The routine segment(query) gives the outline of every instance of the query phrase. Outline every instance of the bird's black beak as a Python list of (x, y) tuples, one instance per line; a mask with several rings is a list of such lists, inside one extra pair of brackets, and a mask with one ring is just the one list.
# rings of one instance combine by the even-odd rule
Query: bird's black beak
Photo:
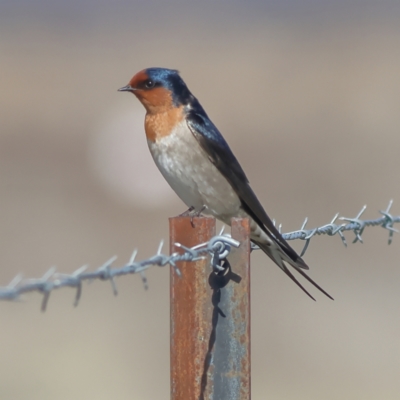
[(132, 86), (128, 84), (128, 85), (125, 86), (118, 89), (118, 91), (124, 92), (123, 91), (133, 92), (135, 90)]

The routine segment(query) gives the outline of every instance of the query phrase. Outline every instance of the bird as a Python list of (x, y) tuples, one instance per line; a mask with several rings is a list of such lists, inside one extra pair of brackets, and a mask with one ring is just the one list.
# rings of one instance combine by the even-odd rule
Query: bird
[(290, 266), (329, 298), (334, 300), (327, 292), (307, 275), (304, 271), (309, 269), (308, 265), (284, 239), (267, 214), (251, 187), (244, 171), (223, 136), (211, 120), (195, 96), (191, 93), (178, 70), (158, 67), (141, 70), (135, 74), (126, 86), (122, 87), (117, 91), (133, 93), (146, 109), (145, 130), (148, 146), (155, 163), (167, 182), (189, 209), (185, 214), (196, 215), (205, 214), (210, 215), (230, 226), (232, 217), (248, 218), (250, 222), (250, 240), (255, 244), (297, 285), (313, 300), (315, 299), (297, 279), (289, 268)]

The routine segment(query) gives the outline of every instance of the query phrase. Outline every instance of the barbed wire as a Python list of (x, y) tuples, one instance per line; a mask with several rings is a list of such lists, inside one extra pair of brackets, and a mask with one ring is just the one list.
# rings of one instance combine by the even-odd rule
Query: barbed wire
[(76, 292), (74, 305), (77, 306), (81, 297), (82, 291), (82, 283), (85, 281), (91, 282), (97, 279), (110, 281), (114, 295), (118, 294), (115, 277), (120, 276), (137, 273), (141, 274), (143, 285), (147, 289), (147, 281), (144, 271), (153, 266), (157, 266), (162, 267), (168, 265), (172, 266), (177, 274), (181, 275), (176, 263), (180, 261), (195, 261), (204, 258), (207, 254), (211, 254), (211, 259), (216, 264), (226, 258), (230, 251), (231, 247), (239, 247), (240, 243), (227, 235), (222, 235), (222, 231), (221, 234), (213, 237), (209, 241), (190, 248), (175, 242), (175, 246), (181, 248), (184, 252), (180, 254), (176, 252), (170, 255), (166, 255), (161, 252), (164, 244), (163, 239), (160, 243), (156, 254), (150, 258), (140, 261), (135, 261), (137, 254), (137, 250), (134, 251), (128, 263), (120, 268), (111, 268), (117, 257), (117, 255), (111, 258), (101, 266), (92, 272), (85, 272), (88, 267), (87, 265), (82, 266), (70, 274), (61, 273), (57, 273), (55, 267), (51, 267), (41, 278), (33, 279), (23, 279), (21, 274), (17, 275), (6, 287), (0, 287), (0, 300), (20, 300), (22, 294), (29, 292), (38, 292), (44, 295), (41, 306), (41, 310), (45, 312), (50, 294), (53, 290), (68, 287), (76, 288)]
[[(162, 253), (164, 241), (161, 241), (155, 255), (142, 261), (135, 261), (137, 254), (137, 250), (135, 250), (127, 264), (118, 268), (111, 267), (118, 257), (114, 256), (93, 272), (86, 272), (88, 265), (82, 266), (70, 274), (57, 273), (55, 267), (51, 267), (41, 278), (33, 279), (24, 279), (20, 273), (6, 287), (0, 287), (0, 300), (18, 301), (22, 295), (29, 292), (40, 292), (43, 296), (40, 310), (45, 311), (52, 291), (65, 287), (76, 288), (74, 306), (78, 306), (82, 291), (82, 285), (84, 281), (91, 282), (97, 279), (110, 282), (114, 295), (118, 294), (115, 277), (131, 274), (139, 273), (146, 290), (148, 286), (145, 271), (149, 268), (155, 266), (163, 267), (168, 265), (172, 266), (177, 274), (181, 275), (176, 263), (182, 261), (195, 261), (210, 256), (210, 264), (214, 271), (221, 271), (223, 262), (229, 254), (232, 247), (239, 247), (240, 243), (224, 233), (224, 227), (220, 233), (206, 242), (190, 248), (175, 242), (175, 246), (183, 250), (183, 254), (176, 252), (170, 255), (166, 255)], [(385, 211), (380, 211), (382, 217), (372, 220), (362, 220), (361, 217), (367, 206), (362, 207), (355, 218), (339, 217), (339, 213), (334, 216), (330, 223), (317, 228), (305, 229), (308, 219), (306, 218), (300, 230), (281, 234), (287, 240), (301, 239), (307, 241), (300, 255), (303, 256), (313, 236), (326, 234), (330, 236), (339, 235), (343, 244), (348, 246), (343, 232), (352, 230), (355, 235), (353, 243), (359, 242), (363, 243), (362, 236), (365, 228), (371, 226), (380, 226), (389, 231), (388, 245), (392, 242), (393, 233), (399, 231), (392, 226), (400, 221), (400, 216), (391, 216), (390, 211), (393, 203), (392, 199)], [(347, 222), (339, 225), (335, 223), (338, 219)], [(277, 229), (281, 232), (281, 224)], [(252, 249), (257, 249), (257, 246), (252, 246)]]
[[(383, 217), (372, 220), (362, 220), (360, 218), (365, 211), (367, 207), (365, 204), (354, 218), (340, 217), (338, 212), (329, 223), (320, 227), (306, 230), (305, 227), (308, 221), (308, 218), (305, 219), (300, 230), (295, 231), (283, 234), (282, 235), (285, 240), (290, 240), (301, 239), (307, 241), (300, 255), (303, 256), (305, 253), (312, 237), (325, 234), (330, 236), (339, 235), (345, 247), (347, 247), (347, 242), (345, 237), (343, 234), (344, 231), (354, 231), (355, 237), (352, 243), (360, 242), (363, 243), (362, 235), (366, 227), (371, 226), (380, 226), (389, 231), (388, 245), (392, 244), (393, 234), (400, 232), (392, 226), (395, 224), (400, 222), (400, 216), (393, 216), (389, 213), (393, 204), (393, 200), (390, 201), (385, 211), (379, 210)], [(338, 225), (335, 223), (338, 219), (349, 222)], [(279, 232), (281, 232), (281, 224), (278, 228)]]

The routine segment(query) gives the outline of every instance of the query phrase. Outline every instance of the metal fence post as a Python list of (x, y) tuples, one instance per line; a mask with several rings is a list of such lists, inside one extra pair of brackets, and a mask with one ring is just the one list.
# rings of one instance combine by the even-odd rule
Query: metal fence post
[[(242, 242), (240, 248), (232, 250), (225, 272), (217, 275), (209, 269), (209, 259), (192, 262), (179, 262), (178, 266), (182, 274), (180, 279), (171, 267), (171, 400), (250, 400), (250, 281), (249, 264), (250, 248), (248, 219), (232, 219), (232, 237)], [(215, 233), (215, 220), (203, 217), (194, 218), (192, 227), (189, 217), (170, 218), (170, 253), (180, 250), (173, 245), (177, 242), (189, 247), (208, 241)]]

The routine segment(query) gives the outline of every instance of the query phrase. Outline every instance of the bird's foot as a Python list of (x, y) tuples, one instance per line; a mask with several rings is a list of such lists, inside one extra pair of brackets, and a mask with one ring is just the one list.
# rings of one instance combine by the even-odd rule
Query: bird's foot
[(183, 217), (190, 216), (193, 212), (195, 210), (194, 206), (191, 206), (191, 207), (182, 213), (178, 215), (180, 216), (178, 217)]
[(190, 222), (193, 228), (195, 227), (194, 223), (193, 221), (195, 217), (199, 217), (206, 208), (206, 206), (204, 205), (200, 208), (202, 209), (197, 210), (192, 206), (187, 210), (178, 216), (182, 216), (185, 217), (190, 216)]

